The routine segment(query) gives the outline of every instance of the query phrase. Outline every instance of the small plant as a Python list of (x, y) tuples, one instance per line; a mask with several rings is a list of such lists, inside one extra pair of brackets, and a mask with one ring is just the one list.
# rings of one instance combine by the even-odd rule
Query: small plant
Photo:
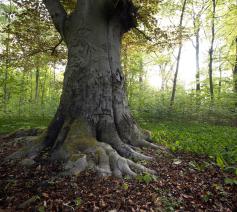
[(212, 196), (212, 193), (210, 192), (208, 192), (202, 196), (202, 198), (204, 202), (208, 202)]
[(164, 211), (171, 212), (175, 211), (175, 209), (179, 207), (182, 204), (180, 200), (178, 199), (177, 199), (171, 195), (170, 196), (170, 191), (167, 189), (161, 189), (157, 188), (156, 191), (158, 193), (160, 201), (161, 201), (161, 204), (164, 209)]
[(199, 171), (203, 171), (209, 166), (211, 165), (207, 162), (199, 163), (198, 163), (194, 161), (190, 161), (189, 163), (190, 167), (191, 167)]
[(214, 184), (212, 185), (215, 190), (219, 192), (218, 193), (224, 197), (226, 197), (228, 195), (227, 191), (226, 193), (222, 185), (220, 184)]
[(44, 206), (39, 206), (38, 209), (39, 212), (45, 212), (45, 210)]
[(237, 185), (237, 179), (227, 178), (225, 178), (224, 183), (226, 184), (233, 185)]
[(156, 180), (155, 176), (152, 175), (148, 173), (144, 173), (143, 175), (139, 175), (135, 178), (139, 181), (137, 182), (143, 182), (147, 184), (148, 184), (153, 181)]
[(82, 202), (82, 201), (80, 197), (78, 197), (75, 199), (75, 203), (78, 208), (81, 204)]
[(129, 185), (126, 183), (125, 182), (122, 186), (122, 187), (124, 190), (128, 190), (129, 189)]
[(168, 197), (170, 198), (163, 196), (162, 198), (161, 196), (161, 201), (163, 206), (165, 210), (165, 211), (170, 212), (176, 211), (175, 210), (176, 207), (177, 209), (179, 205), (180, 207), (181, 203), (180, 201), (175, 199), (176, 198)]
[[(167, 146), (172, 151), (178, 151), (187, 152), (209, 156), (211, 160), (223, 170), (231, 173), (235, 173), (236, 166), (237, 162), (237, 144), (236, 146), (237, 129), (232, 127), (224, 126), (215, 126), (207, 124), (176, 122), (165, 121), (158, 123), (147, 123), (145, 128), (151, 130), (153, 135), (153, 139), (159, 143)], [(194, 163), (188, 164), (197, 170), (203, 171), (207, 167), (211, 164)], [(229, 167), (235, 167), (230, 169)]]
[(225, 163), (223, 159), (219, 154), (216, 159), (216, 162), (219, 167), (223, 170), (225, 167)]

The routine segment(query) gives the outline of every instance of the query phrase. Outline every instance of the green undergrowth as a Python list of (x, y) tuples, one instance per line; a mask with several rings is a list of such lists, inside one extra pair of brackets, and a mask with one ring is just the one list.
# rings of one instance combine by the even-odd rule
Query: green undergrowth
[(159, 123), (147, 123), (149, 122), (142, 123), (142, 127), (152, 131), (152, 135), (154, 140), (160, 143), (169, 147), (173, 151), (180, 151), (207, 155), (213, 159), (222, 169), (231, 169), (236, 172), (237, 160), (237, 128), (225, 126), (215, 126), (206, 124), (173, 122), (163, 121)]
[(40, 128), (46, 128), (50, 120), (50, 118), (45, 118), (43, 119), (39, 117), (40, 118), (28, 119), (26, 118), (22, 119), (12, 118), (8, 118), (0, 119), (0, 134), (4, 134), (8, 133), (13, 132), (20, 129)]
[[(237, 128), (225, 126), (216, 126), (205, 124), (176, 122), (166, 121), (162, 121), (158, 122), (144, 122), (140, 125), (144, 128), (152, 131), (152, 135), (154, 140), (161, 144), (168, 146), (172, 151), (179, 151), (207, 155), (213, 159), (222, 169), (236, 172), (237, 175)], [(43, 118), (45, 119), (38, 118), (26, 119), (6, 118), (4, 119), (0, 119), (0, 134), (9, 133), (20, 129), (37, 128), (35, 127), (43, 128), (47, 127), (51, 118)]]

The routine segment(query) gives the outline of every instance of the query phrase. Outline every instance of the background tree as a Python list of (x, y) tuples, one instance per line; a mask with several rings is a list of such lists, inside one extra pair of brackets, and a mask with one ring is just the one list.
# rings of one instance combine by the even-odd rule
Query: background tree
[(215, 24), (216, 8), (216, 0), (212, 0), (212, 12), (211, 17), (212, 15), (211, 22), (211, 43), (209, 51), (209, 82), (210, 96), (213, 103), (214, 100), (214, 93), (213, 76), (213, 59), (214, 49), (215, 33)]
[(181, 14), (180, 19), (179, 26), (180, 30), (179, 37), (179, 45), (177, 57), (176, 69), (175, 71), (173, 83), (172, 96), (171, 94), (170, 106), (172, 107), (174, 103), (175, 95), (176, 91), (176, 87), (178, 74), (179, 69), (180, 59), (182, 51), (182, 44), (183, 46), (182, 41), (183, 43), (182, 38), (182, 34), (183, 20), (186, 6), (187, 0), (184, 0), (183, 2)]
[(205, 1), (200, 1), (202, 2), (197, 1), (193, 1), (192, 4), (192, 11), (191, 11), (193, 23), (194, 34), (195, 38), (195, 42), (192, 42), (195, 49), (196, 69), (196, 89), (197, 99), (197, 103), (200, 104), (200, 92), (201, 88), (200, 69), (200, 37), (202, 22), (202, 17), (207, 5)]

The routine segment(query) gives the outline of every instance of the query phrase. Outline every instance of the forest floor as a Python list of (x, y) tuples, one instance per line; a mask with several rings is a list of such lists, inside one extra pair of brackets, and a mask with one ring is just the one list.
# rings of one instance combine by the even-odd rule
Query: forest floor
[[(178, 150), (172, 156), (149, 149), (143, 149), (144, 153), (153, 156), (155, 159), (148, 163), (142, 162), (148, 167), (156, 170), (158, 174), (154, 177), (148, 174), (141, 175), (134, 179), (120, 179), (109, 177), (99, 178), (95, 173), (89, 172), (83, 172), (77, 177), (55, 177), (58, 172), (61, 168), (60, 164), (49, 164), (47, 157), (27, 168), (16, 164), (6, 165), (0, 164), (0, 211), (13, 211), (17, 210), (26, 211), (111, 211), (213, 211), (237, 211), (237, 194), (236, 175), (233, 173), (224, 172), (214, 162), (210, 157), (194, 153), (185, 153)], [(0, 137), (0, 160), (20, 148), (23, 144), (19, 138), (1, 136)]]

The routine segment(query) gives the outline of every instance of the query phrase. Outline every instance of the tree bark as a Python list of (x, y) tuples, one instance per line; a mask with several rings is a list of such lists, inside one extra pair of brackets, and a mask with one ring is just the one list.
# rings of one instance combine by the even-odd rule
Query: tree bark
[(30, 70), (30, 74), (29, 78), (30, 84), (30, 97), (28, 103), (29, 101), (29, 114), (32, 114), (32, 109), (33, 95), (33, 75), (32, 70)]
[(199, 26), (196, 32), (196, 36), (195, 34), (196, 40), (196, 44), (195, 48), (196, 52), (195, 50), (196, 54), (196, 90), (198, 96), (199, 94), (201, 89), (200, 82), (200, 65), (199, 61), (200, 62), (199, 58), (200, 48), (200, 26)]
[(121, 41), (123, 34), (136, 25), (133, 17), (135, 10), (132, 2), (127, 0), (119, 1), (102, 0), (98, 1), (80, 0), (80, 3), (72, 14), (65, 19), (63, 27), (60, 23), (62, 19), (53, 17), (57, 13), (64, 15), (61, 7), (57, 3), (53, 11), (52, 1), (45, 1), (46, 5), (50, 12), (56, 26), (62, 34), (68, 49), (68, 61), (64, 77), (63, 91), (57, 113), (49, 126), (43, 141), (38, 144), (38, 146), (23, 154), (24, 156), (31, 155), (31, 158), (35, 156), (44, 148), (50, 149), (52, 159), (64, 161), (65, 174), (77, 174), (90, 167), (102, 175), (112, 175), (120, 177), (126, 175), (135, 176), (137, 172), (153, 172), (127, 158), (132, 158), (136, 160), (147, 160), (152, 159), (134, 150), (134, 147), (159, 147), (149, 142), (149, 134), (141, 131), (133, 119), (129, 110), (124, 87), (124, 77), (122, 71), (120, 57)]
[(125, 90), (127, 93), (129, 97), (128, 90), (128, 85), (129, 87), (128, 82), (129, 84), (128, 79), (128, 47), (126, 46), (125, 45), (124, 50), (123, 64), (124, 78)]
[(42, 84), (41, 93), (41, 104), (42, 116), (43, 120), (45, 116), (45, 102), (44, 104), (45, 99), (44, 101), (45, 96), (46, 82), (47, 78), (46, 80), (47, 76), (47, 70), (45, 70), (44, 77)]
[[(140, 60), (139, 63), (139, 72), (140, 70), (139, 77), (139, 93), (142, 94), (143, 86), (143, 77), (144, 73), (143, 64), (143, 60), (142, 58), (138, 59)], [(139, 98), (139, 111), (142, 112), (142, 95), (140, 95)]]
[(182, 8), (182, 12), (181, 13), (179, 26), (180, 34), (179, 47), (177, 59), (176, 68), (174, 76), (172, 92), (170, 103), (170, 107), (171, 107), (175, 104), (174, 103), (176, 92), (176, 88), (177, 80), (179, 69), (180, 60), (181, 56), (182, 48), (183, 44), (182, 43), (182, 34), (181, 30), (183, 23), (183, 19), (186, 6), (187, 0), (184, 0)]
[(222, 87), (222, 65), (221, 61), (222, 49), (220, 49), (219, 54), (219, 75), (218, 90), (218, 99), (220, 100), (221, 99)]
[[(197, 110), (200, 106), (200, 101), (201, 103), (200, 96), (201, 87), (200, 82), (200, 56), (199, 58), (200, 50), (200, 25), (199, 23), (198, 24), (195, 35), (196, 41), (195, 47), (196, 59), (196, 102)], [(198, 18), (198, 22), (199, 22), (200, 22), (199, 19), (201, 17), (196, 17)]]
[(236, 54), (235, 63), (233, 71), (233, 86), (235, 94), (237, 94), (237, 36), (235, 40), (236, 48)]
[(24, 69), (22, 73), (21, 85), (20, 88), (19, 99), (18, 104), (19, 102), (18, 107), (18, 116), (21, 117), (22, 111), (22, 107), (24, 103), (24, 99), (25, 83), (25, 73), (26, 71), (24, 66)]
[(9, 98), (8, 82), (9, 76), (10, 58), (9, 59), (10, 43), (10, 29), (11, 15), (12, 5), (12, 1), (10, 0), (10, 4), (9, 6), (10, 12), (7, 16), (7, 25), (8, 23), (7, 29), (8, 27), (7, 33), (6, 50), (5, 70), (4, 78), (3, 91), (4, 109), (4, 113), (7, 113), (7, 105)]
[(215, 33), (215, 22), (216, 6), (216, 0), (212, 0), (212, 10), (213, 8), (212, 15), (212, 24), (211, 35), (212, 33), (211, 38), (211, 45), (209, 51), (209, 88), (211, 100), (212, 104), (214, 101), (214, 93), (213, 76), (213, 59), (214, 49)]
[[(197, 9), (193, 4), (192, 14), (193, 18), (193, 22), (195, 38), (195, 44), (193, 44), (194, 48), (195, 48), (196, 62), (196, 103), (198, 108), (200, 105), (200, 93), (201, 89), (200, 78), (200, 39), (201, 21), (201, 17), (204, 11), (205, 7), (205, 3), (203, 0), (202, 3), (201, 7), (197, 12), (196, 9)], [(192, 2), (196, 4), (198, 2)]]
[(39, 67), (36, 68), (35, 77), (35, 102), (39, 101), (38, 100), (39, 92), (39, 80), (40, 74)]
[[(233, 71), (233, 90), (235, 94), (235, 98), (237, 98), (237, 36), (235, 40), (236, 48), (236, 54), (235, 63)], [(237, 126), (237, 117), (235, 114), (234, 122), (234, 126)], [(237, 100), (235, 103), (235, 111), (237, 111)]]
[(4, 79), (3, 92), (4, 108), (4, 113), (7, 113), (7, 109), (8, 97), (9, 96), (8, 93), (8, 86), (9, 70), (9, 32), (8, 35), (8, 40), (6, 46), (6, 54), (5, 69)]

